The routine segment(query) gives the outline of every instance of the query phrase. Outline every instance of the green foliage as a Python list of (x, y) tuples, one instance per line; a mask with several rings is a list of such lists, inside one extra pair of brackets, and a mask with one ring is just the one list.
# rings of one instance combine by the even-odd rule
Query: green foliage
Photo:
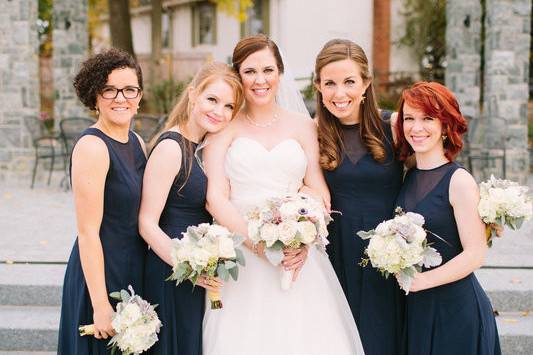
[(160, 83), (153, 86), (149, 91), (155, 108), (158, 113), (167, 114), (169, 113), (180, 95), (184, 91), (190, 80), (182, 81), (177, 81), (172, 79), (168, 79), (160, 82)]
[(39, 41), (40, 43), (39, 52), (41, 56), (51, 56), (52, 52), (52, 23), (53, 13), (52, 0), (39, 0), (38, 5), (38, 16), (37, 25)]
[(310, 76), (309, 83), (305, 86), (301, 92), (302, 95), (304, 100), (313, 100), (315, 97), (315, 93), (314, 80), (315, 80), (314, 76), (314, 72), (312, 72)]
[(252, 7), (254, 4), (253, 0), (208, 0), (212, 3), (216, 4), (218, 10), (238, 19), (241, 22), (245, 21), (247, 17), (247, 10)]
[(414, 52), (419, 62), (422, 77), (427, 80), (431, 80), (443, 82), (444, 78), (444, 67), (446, 44), (445, 38), (446, 26), (446, 0), (404, 0), (404, 11), (402, 14), (405, 18), (405, 34), (399, 39), (399, 44), (411, 48)]

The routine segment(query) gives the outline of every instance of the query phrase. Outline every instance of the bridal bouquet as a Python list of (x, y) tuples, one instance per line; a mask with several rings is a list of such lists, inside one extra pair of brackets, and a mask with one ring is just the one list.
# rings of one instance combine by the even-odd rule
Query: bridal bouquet
[(433, 248), (428, 245), (426, 238), (426, 232), (422, 226), (425, 222), (423, 216), (419, 214), (410, 212), (404, 213), (401, 208), (397, 208), (395, 217), (379, 224), (375, 230), (366, 231), (358, 231), (358, 236), (365, 240), (370, 239), (369, 244), (364, 253), (369, 257), (362, 260), (361, 265), (366, 266), (369, 260), (373, 267), (378, 269), (386, 278), (391, 274), (396, 275), (400, 287), (408, 294), (415, 272), (421, 272), (422, 266), (429, 267), (440, 265), (442, 261), (441, 255)]
[[(328, 243), (327, 238), (328, 232), (326, 226), (331, 221), (331, 217), (325, 213), (323, 208), (318, 202), (304, 194), (300, 193), (279, 198), (269, 198), (265, 204), (250, 211), (247, 216), (249, 238), (256, 245), (261, 244), (265, 245), (265, 254), (267, 258), (273, 265), (278, 266), (284, 258), (283, 248), (299, 248), (304, 245), (315, 245), (324, 249)], [(288, 290), (291, 286), (293, 275), (292, 271), (282, 269), (281, 286), (282, 290)]]
[[(203, 223), (197, 226), (190, 226), (183, 234), (183, 238), (173, 240), (172, 258), (173, 260), (173, 271), (171, 275), (167, 280), (176, 280), (177, 285), (185, 280), (189, 280), (195, 285), (199, 276), (219, 277), (226, 281), (231, 277), (236, 281), (238, 277), (238, 264), (244, 267), (245, 263), (243, 252), (238, 248), (244, 239), (232, 233), (225, 227), (215, 224)], [(219, 292), (207, 290), (207, 295), (211, 302), (211, 309), (218, 309), (222, 308)]]
[[(157, 305), (153, 306), (134, 293), (133, 288), (129, 286), (131, 294), (124, 290), (111, 293), (109, 296), (122, 302), (117, 303), (116, 311), (113, 316), (112, 325), (117, 334), (111, 338), (109, 344), (112, 348), (111, 353), (115, 353), (118, 348), (123, 355), (140, 354), (148, 349), (157, 342), (161, 323), (154, 309)], [(79, 326), (80, 336), (90, 335), (94, 335), (94, 325)]]
[(486, 225), (487, 242), (490, 247), (492, 244), (492, 239), (495, 235), (495, 230), (492, 225), (496, 224), (502, 227), (506, 225), (514, 230), (520, 228), (523, 222), (531, 218), (533, 213), (532, 208), (532, 200), (527, 196), (528, 187), (519, 185), (518, 183), (507, 180), (496, 179), (492, 174), (490, 179), (484, 182), (480, 183), (480, 201), (478, 207), (478, 211), (483, 221)]

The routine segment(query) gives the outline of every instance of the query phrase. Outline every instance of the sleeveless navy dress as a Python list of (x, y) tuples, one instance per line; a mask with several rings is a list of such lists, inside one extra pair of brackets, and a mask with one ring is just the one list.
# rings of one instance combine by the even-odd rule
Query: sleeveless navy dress
[[(200, 355), (202, 351), (202, 325), (205, 306), (205, 291), (201, 286), (193, 287), (192, 282), (186, 281), (177, 286), (175, 281), (165, 281), (172, 272), (171, 267), (161, 259), (150, 249), (146, 261), (144, 279), (146, 301), (158, 305), (156, 310), (163, 325), (159, 334), (159, 340), (152, 348), (148, 350), (148, 354), (168, 355)], [(187, 172), (183, 160), (178, 174), (170, 189), (166, 203), (160, 218), (159, 225), (164, 232), (171, 238), (182, 238), (182, 234), (189, 226), (212, 222), (212, 218), (205, 208), (207, 185), (207, 179), (197, 162), (193, 156), (192, 167), (189, 176), (185, 183)], [(180, 143), (181, 150), (185, 150), (186, 139), (177, 132), (168, 131), (162, 134), (157, 143), (168, 138)], [(195, 148), (196, 144), (188, 142)]]
[[(131, 285), (136, 293), (142, 296), (144, 263), (147, 246), (138, 233), (138, 216), (141, 194), (142, 179), (146, 162), (146, 158), (137, 136), (130, 130), (127, 144), (115, 140), (96, 128), (88, 128), (79, 136), (92, 135), (97, 136), (105, 142), (109, 155), (109, 168), (105, 183), (103, 216), (99, 233), (103, 251), (104, 261), (105, 282), (108, 293), (125, 289)], [(78, 243), (76, 238), (68, 263), (64, 280), (58, 348), (58, 355), (97, 355), (110, 353), (107, 345), (110, 339), (100, 341), (92, 336), (79, 336), (78, 326), (93, 323), (93, 309), (81, 265)], [(115, 308), (117, 301), (110, 299), (111, 305)]]
[(342, 125), (344, 152), (342, 161), (336, 169), (324, 172), (331, 195), (332, 210), (338, 211), (343, 214), (333, 214), (334, 221), (329, 226), (329, 244), (327, 250), (332, 264), (342, 286), (356, 322), (365, 353), (369, 355), (396, 355), (401, 342), (403, 319), (403, 306), (404, 298), (394, 278), (385, 279), (381, 274), (370, 266), (363, 267), (358, 264), (364, 256), (364, 251), (368, 245), (368, 241), (363, 240), (356, 235), (357, 231), (374, 229), (379, 223), (392, 217), (397, 196), (401, 187), (403, 171), (403, 164), (394, 159), (391, 127), (388, 122), (383, 122), (386, 138), (384, 142), (386, 151), (386, 161), (382, 163), (376, 162), (361, 141), (358, 125)]
[[(406, 300), (406, 322), (404, 338), (404, 349), (410, 355), (438, 355), (461, 354), (497, 355), (501, 354), (497, 328), (490, 301), (473, 273), (460, 280), (429, 289), (409, 294)], [(426, 238), (442, 256), (442, 265), (460, 253), (462, 249), (453, 209), (449, 202), (449, 189), (451, 177), (456, 170), (461, 168), (457, 163), (451, 162), (434, 169), (426, 170), (412, 169), (408, 172), (397, 202), (404, 210), (419, 213), (425, 217), (425, 228), (443, 238), (447, 243), (428, 233)]]

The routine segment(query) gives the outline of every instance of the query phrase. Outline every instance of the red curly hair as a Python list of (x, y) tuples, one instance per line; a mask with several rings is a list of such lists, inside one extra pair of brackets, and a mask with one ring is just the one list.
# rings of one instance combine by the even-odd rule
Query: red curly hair
[(396, 148), (398, 152), (398, 159), (404, 160), (414, 152), (404, 136), (403, 129), (403, 124), (404, 120), (403, 113), (404, 104), (408, 104), (412, 108), (417, 109), (423, 112), (428, 116), (439, 119), (442, 124), (443, 132), (447, 137), (444, 143), (445, 156), (448, 160), (453, 161), (463, 147), (462, 135), (467, 132), (467, 123), (460, 111), (458, 102), (452, 92), (444, 86), (435, 82), (425, 82), (421, 81), (414, 84), (403, 91), (399, 102), (398, 117), (397, 123), (395, 128), (397, 137)]

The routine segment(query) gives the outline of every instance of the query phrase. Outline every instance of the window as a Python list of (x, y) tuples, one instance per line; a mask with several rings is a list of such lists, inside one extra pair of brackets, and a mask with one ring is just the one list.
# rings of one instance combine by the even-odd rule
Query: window
[(168, 13), (167, 12), (163, 12), (162, 17), (162, 48), (168, 49), (170, 46), (170, 18)]
[(212, 3), (205, 1), (197, 4), (193, 4), (192, 11), (192, 24), (193, 28), (192, 33), (192, 45), (196, 46), (204, 44), (208, 44), (212, 45), (216, 44), (216, 6)]
[(264, 34), (269, 35), (269, 0), (254, 0), (254, 5), (248, 9), (248, 15), (247, 19), (241, 26), (241, 37), (244, 37), (254, 35), (261, 33)]

